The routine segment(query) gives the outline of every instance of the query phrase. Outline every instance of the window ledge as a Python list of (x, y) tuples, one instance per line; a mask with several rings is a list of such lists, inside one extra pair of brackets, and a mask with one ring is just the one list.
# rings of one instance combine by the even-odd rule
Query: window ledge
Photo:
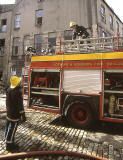
[(19, 26), (18, 28), (14, 28), (14, 30), (19, 30), (20, 28)]

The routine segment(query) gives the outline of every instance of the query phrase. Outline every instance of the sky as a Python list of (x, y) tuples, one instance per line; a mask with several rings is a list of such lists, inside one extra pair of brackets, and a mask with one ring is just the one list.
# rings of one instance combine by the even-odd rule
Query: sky
[[(123, 8), (123, 0), (105, 0), (114, 11), (118, 16), (121, 20), (123, 23), (123, 10), (122, 12)], [(0, 4), (11, 4), (15, 2), (15, 0), (0, 0)]]
[(105, 0), (114, 11), (118, 16), (123, 23), (123, 0)]
[(15, 3), (15, 0), (0, 0), (0, 4), (11, 4)]

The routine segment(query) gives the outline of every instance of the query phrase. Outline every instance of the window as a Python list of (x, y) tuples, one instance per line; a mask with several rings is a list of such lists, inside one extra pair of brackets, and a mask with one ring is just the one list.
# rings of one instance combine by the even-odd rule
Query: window
[(35, 35), (34, 39), (35, 43), (34, 41), (35, 45), (35, 48), (37, 53), (40, 53), (42, 48), (42, 35), (40, 34), (36, 35)]
[(3, 56), (4, 55), (5, 43), (5, 39), (0, 39), (0, 56)]
[(113, 18), (110, 14), (110, 27), (113, 31)]
[(7, 19), (3, 19), (1, 22), (1, 32), (6, 32), (7, 23)]
[(23, 48), (24, 54), (26, 52), (28, 47), (30, 47), (30, 37), (31, 36), (27, 35), (25, 37), (24, 35), (23, 46), (24, 44)]
[(50, 33), (48, 33), (48, 42), (49, 46), (56, 46), (56, 33), (54, 32)]
[(43, 10), (40, 10), (36, 11), (36, 25), (42, 25), (42, 22)]
[(102, 5), (100, 9), (101, 16), (101, 20), (105, 23), (106, 23), (106, 20), (105, 9)]
[(72, 40), (72, 31), (71, 30), (67, 30), (65, 31), (64, 32), (64, 39), (67, 40)]
[(116, 22), (116, 31), (119, 32), (119, 24), (120, 23)]
[(107, 37), (107, 34), (102, 27), (99, 27), (99, 36), (105, 38), (103, 37)]
[(48, 33), (48, 51), (54, 53), (55, 53), (56, 41), (56, 33), (54, 32), (50, 32), (52, 33)]
[(122, 29), (122, 37), (123, 35), (123, 27)]
[(107, 37), (107, 33), (103, 31), (102, 34), (103, 39), (104, 38)]
[(0, 71), (0, 82), (2, 79), (3, 73), (4, 72)]
[(21, 28), (20, 27), (20, 23), (21, 15), (20, 16), (19, 14), (15, 16), (15, 24), (14, 28), (17, 29)]
[(13, 41), (13, 55), (17, 55), (19, 51), (19, 42), (20, 38), (18, 37), (16, 38), (14, 38)]

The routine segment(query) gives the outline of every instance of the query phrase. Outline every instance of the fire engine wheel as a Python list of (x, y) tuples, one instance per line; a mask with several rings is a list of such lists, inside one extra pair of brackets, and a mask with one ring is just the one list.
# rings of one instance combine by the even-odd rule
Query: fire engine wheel
[(79, 128), (88, 128), (91, 124), (93, 120), (91, 111), (88, 105), (89, 104), (78, 102), (76, 103), (74, 103), (69, 106), (67, 117), (69, 124), (74, 127)]

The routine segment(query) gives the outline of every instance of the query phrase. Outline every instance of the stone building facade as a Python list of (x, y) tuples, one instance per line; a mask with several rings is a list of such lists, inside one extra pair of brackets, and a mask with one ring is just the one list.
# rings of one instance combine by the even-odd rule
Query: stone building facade
[(63, 39), (68, 40), (72, 38), (72, 33), (69, 26), (70, 21), (75, 21), (78, 25), (82, 25), (87, 28), (89, 28), (88, 31), (92, 37), (103, 37), (116, 36), (118, 31), (122, 36), (123, 32), (123, 24), (122, 22), (110, 7), (104, 0), (61, 0), (16, 0), (16, 4), (9, 6), (0, 6), (0, 74), (3, 78), (6, 83), (11, 75), (14, 74), (21, 76), (23, 71), (24, 61), (24, 57), (27, 47), (32, 46), (36, 48), (38, 54), (40, 54), (41, 49), (46, 47), (46, 45), (52, 46), (56, 45), (59, 40), (59, 36)]

